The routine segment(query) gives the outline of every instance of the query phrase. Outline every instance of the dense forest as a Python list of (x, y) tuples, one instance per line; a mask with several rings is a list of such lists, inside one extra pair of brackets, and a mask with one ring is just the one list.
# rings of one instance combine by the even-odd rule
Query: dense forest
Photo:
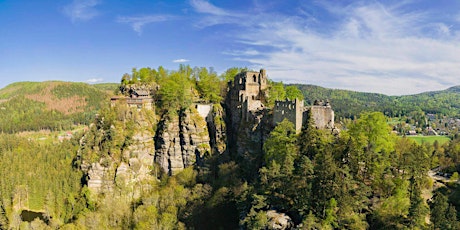
[[(302, 98), (309, 104), (318, 99), (329, 99), (339, 118), (353, 118), (340, 133), (317, 129), (309, 117), (298, 134), (292, 123), (284, 120), (268, 131), (266, 139), (260, 143), (262, 151), (256, 155), (242, 156), (233, 151), (237, 147), (228, 139), (226, 150), (222, 152), (212, 149), (196, 163), (173, 175), (164, 172), (158, 164), (152, 162), (146, 177), (133, 186), (126, 186), (116, 169), (125, 164), (142, 171), (131, 157), (136, 154), (131, 147), (137, 144), (138, 133), (147, 131), (156, 134), (166, 119), (178, 118), (196, 102), (213, 104), (214, 108), (225, 109), (229, 82), (237, 74), (248, 69), (232, 67), (220, 75), (211, 68), (181, 66), (176, 70), (167, 70), (162, 67), (133, 69), (122, 76), (120, 84), (95, 86), (57, 82), (47, 83), (17, 83), (0, 90), (0, 130), (0, 229), (459, 229), (460, 189), (458, 185), (458, 172), (460, 168), (460, 139), (456, 134), (445, 144), (417, 143), (408, 138), (394, 134), (388, 121), (390, 117), (403, 116), (415, 111), (448, 115), (457, 115), (458, 96), (455, 88), (444, 91), (397, 97), (326, 89), (314, 86), (290, 85), (270, 81), (266, 101), (267, 107), (273, 106), (275, 100)], [(155, 102), (153, 110), (148, 110), (117, 105), (109, 107), (109, 96), (116, 87), (118, 96), (129, 96), (129, 90), (136, 87), (149, 88)], [(115, 165), (110, 179), (113, 185), (102, 193), (89, 188), (86, 168), (97, 163), (111, 170), (110, 165)], [(74, 132), (70, 138), (62, 140), (56, 138), (60, 131), (73, 129), (75, 125), (87, 125), (84, 129)], [(452, 177), (438, 180), (431, 175), (436, 167), (452, 173)], [(24, 132), (50, 130), (46, 138), (37, 138), (37, 134)], [(52, 107), (49, 101), (57, 100), (67, 107)], [(30, 218), (25, 213), (33, 213), (37, 218)], [(214, 122), (227, 122), (224, 117)]]
[(83, 124), (88, 125), (92, 120), (99, 109), (108, 104), (109, 95), (113, 93), (116, 88), (113, 84), (97, 85), (92, 86), (84, 83), (56, 82), (19, 82), (10, 85), (0, 90), (0, 131), (6, 133), (12, 133), (24, 131), (57, 130), (70, 130), (74, 125)]
[(460, 112), (460, 87), (456, 86), (442, 91), (427, 92), (413, 95), (395, 96), (389, 96), (381, 94), (357, 92), (347, 90), (329, 89), (313, 85), (296, 85), (304, 94), (306, 103), (311, 104), (319, 98), (328, 98), (334, 106), (336, 113), (341, 117), (352, 118), (362, 112), (379, 111), (390, 117), (406, 116), (415, 111), (422, 111), (426, 113), (438, 114), (440, 116), (444, 115), (453, 117), (457, 117)]

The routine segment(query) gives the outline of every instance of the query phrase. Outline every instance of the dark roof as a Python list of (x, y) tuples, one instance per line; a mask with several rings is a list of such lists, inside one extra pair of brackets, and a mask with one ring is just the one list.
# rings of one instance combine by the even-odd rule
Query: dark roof
[(139, 96), (148, 96), (151, 94), (146, 90), (138, 90), (134, 91), (134, 95), (135, 94)]

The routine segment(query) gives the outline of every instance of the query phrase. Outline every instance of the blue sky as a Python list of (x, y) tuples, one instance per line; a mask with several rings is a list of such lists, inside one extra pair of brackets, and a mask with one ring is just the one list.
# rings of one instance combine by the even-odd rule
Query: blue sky
[(122, 75), (135, 67), (149, 67), (156, 68), (161, 65), (168, 69), (176, 69), (182, 63), (200, 67), (212, 67), (219, 73), (231, 67), (265, 68), (272, 80), (293, 83), (313, 84), (326, 87), (398, 95), (445, 89), (460, 84), (460, 1), (448, 0), (433, 0), (407, 1), (402, 0), (370, 1), (250, 0), (179, 0), (159, 1), (134, 0), (126, 1), (96, 0), (0, 0), (0, 88), (17, 81), (35, 81), (56, 80), (90, 82), (119, 82)]

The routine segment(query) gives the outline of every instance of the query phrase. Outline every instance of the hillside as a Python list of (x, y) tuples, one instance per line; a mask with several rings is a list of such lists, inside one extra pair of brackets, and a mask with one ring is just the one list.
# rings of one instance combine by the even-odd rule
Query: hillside
[(107, 104), (109, 96), (113, 91), (108, 90), (109, 85), (103, 85), (100, 87), (82, 83), (51, 81), (45, 82), (19, 82), (11, 84), (0, 90), (0, 132), (12, 133), (23, 131), (35, 131), (45, 129), (56, 130), (69, 129), (72, 125), (79, 124), (88, 124), (93, 120), (95, 113)]
[[(159, 71), (147, 69), (124, 75), (118, 99), (109, 107), (104, 104), (117, 85), (107, 84), (94, 86), (81, 83), (54, 82), (34, 83), (15, 83), (1, 90), (1, 127), (11, 132), (39, 129), (59, 129), (74, 125), (79, 115), (89, 113), (82, 121), (92, 123), (78, 132), (25, 132), (10, 134), (0, 132), (0, 229), (270, 229), (273, 225), (281, 229), (460, 229), (457, 213), (460, 190), (455, 182), (460, 164), (460, 139), (445, 138), (445, 144), (418, 143), (409, 138), (393, 136), (388, 125), (388, 118), (379, 112), (362, 113), (337, 135), (336, 129), (319, 128), (312, 107), (304, 114), (308, 116), (302, 129), (297, 131), (295, 124), (304, 117), (293, 116), (292, 103), (272, 102), (302, 96), (299, 89), (268, 81), (264, 70), (225, 73), (234, 76), (232, 84), (203, 67), (192, 72), (190, 67), (183, 66), (177, 71)], [(395, 111), (391, 105), (418, 106), (423, 100), (446, 104), (456, 99), (455, 87), (446, 91), (399, 97), (326, 89), (315, 86), (302, 86), (308, 103), (314, 100), (331, 98), (334, 107), (356, 117), (361, 110), (387, 108)], [(452, 173), (452, 181), (432, 182), (427, 176), (430, 168), (440, 168), (444, 174)], [(58, 141), (44, 141), (42, 133), (71, 133)]]
[(336, 89), (330, 89), (312, 85), (295, 85), (301, 90), (304, 95), (306, 103), (311, 104), (317, 99), (326, 99), (330, 101), (338, 117), (352, 117), (365, 111), (379, 111), (388, 116), (406, 115), (414, 111), (423, 111), (427, 113), (441, 114), (454, 117), (460, 113), (460, 86), (454, 87), (440, 91), (426, 92), (414, 95), (398, 96), (390, 96), (374, 93), (367, 93)]

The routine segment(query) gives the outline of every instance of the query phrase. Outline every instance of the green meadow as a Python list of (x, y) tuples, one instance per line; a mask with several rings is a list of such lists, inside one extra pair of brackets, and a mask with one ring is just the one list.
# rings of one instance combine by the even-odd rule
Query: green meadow
[(418, 143), (420, 144), (426, 142), (432, 144), (436, 141), (438, 141), (438, 143), (442, 145), (450, 140), (450, 138), (446, 136), (406, 136), (409, 138), (414, 140)]

